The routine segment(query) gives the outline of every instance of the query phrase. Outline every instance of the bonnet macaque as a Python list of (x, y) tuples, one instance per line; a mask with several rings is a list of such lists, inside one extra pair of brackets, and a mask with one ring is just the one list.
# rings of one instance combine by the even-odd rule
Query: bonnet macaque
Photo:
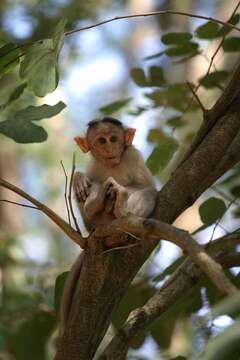
[(77, 136), (75, 140), (83, 152), (91, 152), (92, 158), (85, 174), (77, 172), (74, 181), (74, 189), (83, 219), (88, 230), (90, 230), (114, 218), (118, 218), (129, 213), (144, 217), (148, 217), (153, 210), (155, 204), (156, 192), (154, 180), (145, 164), (140, 152), (132, 145), (133, 138), (136, 130), (132, 128), (125, 129), (120, 121), (109, 117), (94, 121), (89, 123), (86, 137)]
[[(144, 217), (148, 217), (154, 209), (157, 193), (154, 182), (154, 180), (145, 164), (140, 152), (132, 145), (133, 138), (136, 130), (132, 128), (124, 128), (121, 122), (113, 118), (107, 117), (100, 120), (96, 120), (89, 122), (86, 137), (79, 136), (74, 139), (85, 154), (90, 151), (92, 158), (89, 163), (85, 174), (77, 172), (74, 179), (74, 190), (80, 211), (87, 229), (90, 231), (100, 225), (108, 223), (115, 218), (118, 218), (129, 213)], [(61, 333), (63, 333), (71, 305), (75, 287), (81, 270), (82, 253), (73, 266), (65, 285), (61, 313)]]

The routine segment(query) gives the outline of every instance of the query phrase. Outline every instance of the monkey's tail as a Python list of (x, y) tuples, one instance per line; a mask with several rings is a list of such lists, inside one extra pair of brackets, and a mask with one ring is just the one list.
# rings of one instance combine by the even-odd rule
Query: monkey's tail
[(62, 337), (64, 332), (70, 311), (73, 299), (74, 294), (78, 280), (81, 271), (84, 253), (84, 251), (82, 251), (73, 265), (67, 278), (64, 288), (60, 312), (60, 319), (59, 336)]

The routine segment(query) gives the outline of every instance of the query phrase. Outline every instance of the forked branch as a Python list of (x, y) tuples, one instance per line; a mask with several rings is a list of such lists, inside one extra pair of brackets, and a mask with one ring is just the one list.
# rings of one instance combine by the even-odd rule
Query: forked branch
[(12, 184), (1, 178), (0, 179), (0, 186), (1, 186), (10, 190), (24, 198), (29, 201), (33, 204), (49, 218), (71, 239), (82, 248), (84, 249), (86, 245), (86, 241), (79, 232), (72, 228), (68, 223), (52, 210), (48, 207), (16, 186)]
[[(203, 272), (188, 258), (170, 277), (156, 293), (142, 308), (138, 308), (132, 311), (125, 323), (118, 331), (111, 341), (97, 360), (119, 360), (125, 359), (131, 340), (141, 331), (145, 329), (150, 323), (158, 318), (185, 295), (187, 291), (193, 287), (199, 280)], [(210, 252), (215, 259), (220, 262), (223, 267), (229, 267), (238, 266), (240, 261), (240, 254), (235, 252), (231, 252), (231, 248), (240, 243), (240, 234), (234, 234), (227, 237), (225, 237), (215, 240), (211, 243), (209, 248)]]
[(180, 247), (183, 251), (187, 253), (190, 257), (211, 280), (218, 290), (225, 295), (231, 295), (239, 291), (230, 281), (223, 271), (220, 265), (212, 257), (208, 255), (203, 246), (199, 244), (191, 237), (189, 233), (185, 231), (158, 220), (141, 218), (130, 214), (128, 216), (112, 222), (109, 226), (105, 226), (104, 229), (99, 229), (99, 235), (104, 236), (102, 237), (111, 236), (117, 230), (121, 230), (124, 232), (129, 232), (140, 238), (149, 240), (158, 241), (162, 239), (169, 241)]

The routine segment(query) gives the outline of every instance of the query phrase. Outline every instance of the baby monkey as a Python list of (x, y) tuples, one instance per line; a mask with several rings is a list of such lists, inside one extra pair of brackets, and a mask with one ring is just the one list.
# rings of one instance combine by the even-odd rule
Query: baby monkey
[[(144, 217), (148, 217), (154, 209), (157, 193), (152, 175), (146, 166), (140, 153), (132, 144), (136, 129), (130, 128), (124, 128), (123, 124), (118, 120), (110, 117), (106, 117), (101, 120), (96, 120), (89, 122), (86, 137), (79, 136), (74, 139), (84, 153), (91, 152), (92, 157), (85, 173), (76, 172), (74, 179), (74, 190), (79, 208), (88, 232), (99, 226), (108, 223), (115, 218), (119, 218), (129, 213)], [(61, 310), (61, 316), (60, 333), (63, 334), (70, 310), (75, 289), (81, 271), (82, 261), (84, 253), (81, 253), (72, 268), (65, 284)], [(111, 242), (109, 242), (107, 247), (111, 247)]]
[(101, 120), (94, 120), (89, 123), (86, 135), (85, 137), (79, 136), (74, 139), (84, 153), (91, 152), (92, 158), (88, 166), (85, 174), (77, 172), (74, 179), (74, 190), (83, 219), (88, 230), (91, 230), (96, 227), (110, 221), (115, 218), (119, 218), (129, 213), (144, 217), (148, 217), (154, 208), (157, 194), (153, 177), (146, 166), (140, 153), (132, 144), (136, 129), (132, 128), (124, 128), (123, 124), (118, 120), (110, 117), (106, 117)]

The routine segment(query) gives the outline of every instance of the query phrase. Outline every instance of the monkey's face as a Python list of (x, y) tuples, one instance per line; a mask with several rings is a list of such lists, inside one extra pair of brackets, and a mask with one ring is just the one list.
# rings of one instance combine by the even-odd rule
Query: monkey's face
[(94, 127), (89, 131), (87, 136), (88, 140), (89, 147), (92, 154), (96, 159), (108, 167), (114, 167), (120, 164), (122, 155), (124, 151), (125, 145), (125, 141), (124, 130), (113, 124), (108, 123), (104, 124), (100, 124)]

